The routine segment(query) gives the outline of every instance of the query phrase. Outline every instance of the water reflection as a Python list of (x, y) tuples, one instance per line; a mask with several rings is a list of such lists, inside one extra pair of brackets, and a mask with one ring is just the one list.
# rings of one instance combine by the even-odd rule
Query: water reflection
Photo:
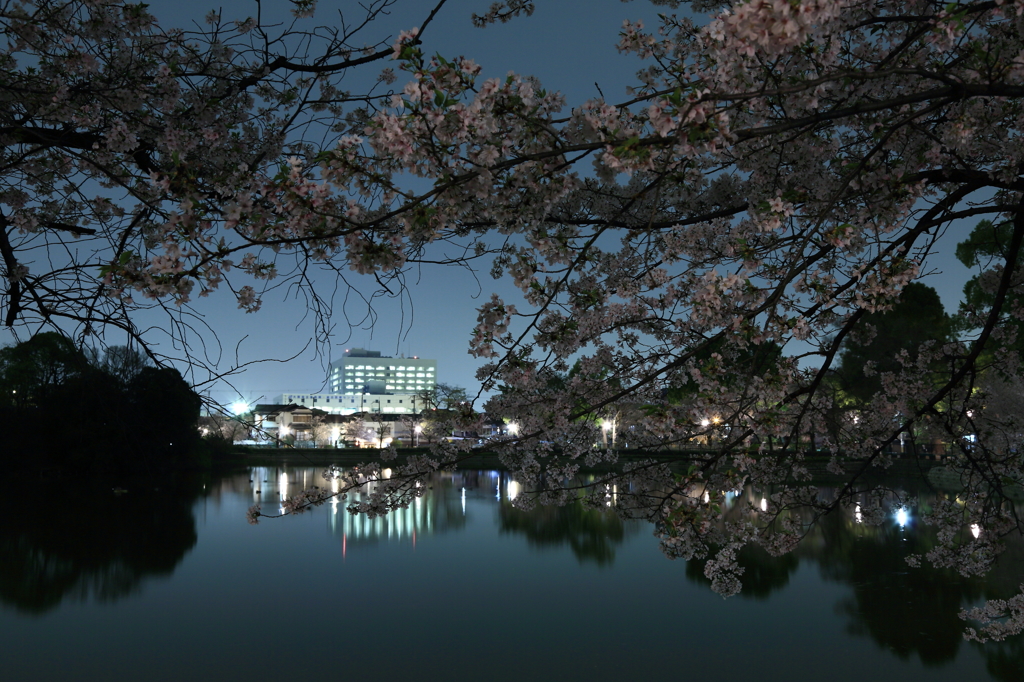
[(635, 522), (626, 524), (611, 511), (587, 508), (579, 502), (560, 507), (540, 507), (527, 511), (514, 508), (510, 500), (499, 502), (498, 519), (500, 533), (519, 533), (524, 535), (531, 546), (541, 548), (567, 545), (580, 563), (591, 562), (601, 565), (611, 565), (615, 558), (615, 547), (622, 543), (627, 534), (626, 528), (631, 535), (638, 531), (640, 524)]
[[(773, 557), (761, 547), (747, 545), (737, 553), (737, 560), (743, 571), (741, 578), (744, 590), (737, 597), (761, 600), (768, 598), (771, 594), (786, 587), (799, 565), (799, 558), (792, 553), (779, 557)], [(686, 569), (687, 578), (710, 589), (712, 581), (703, 574), (708, 559), (692, 560), (687, 562)]]
[(112, 484), (87, 480), (9, 487), (5, 496), (5, 511), (0, 517), (0, 603), (22, 612), (40, 614), (56, 607), (65, 599), (110, 602), (134, 593), (147, 578), (170, 575), (198, 541), (192, 506), (209, 482), (197, 477), (179, 477)]
[[(878, 647), (904, 660), (918, 658), (925, 666), (938, 667), (954, 661), (965, 642), (962, 635), (966, 624), (959, 617), (959, 610), (992, 599), (1006, 599), (1017, 593), (1023, 576), (1024, 546), (1019, 536), (1007, 537), (1007, 549), (990, 574), (983, 578), (967, 578), (950, 569), (938, 569), (923, 561), (921, 568), (910, 568), (905, 558), (912, 554), (923, 555), (937, 545), (937, 529), (916, 522), (917, 510), (929, 508), (943, 493), (914, 490), (888, 494), (881, 508), (892, 510), (881, 525), (866, 524), (860, 502), (828, 515), (814, 525), (804, 525), (805, 538), (794, 552), (777, 558), (756, 547), (744, 547), (736, 558), (743, 569), (741, 598), (763, 599), (786, 587), (801, 562), (814, 563), (826, 580), (848, 586), (851, 594), (836, 604), (836, 613), (846, 620), (846, 632), (855, 637), (869, 637)], [(994, 679), (1019, 681), (1024, 673), (1024, 639), (1018, 637), (1004, 643), (990, 643), (981, 648)], [(729, 520), (753, 516), (766, 509), (766, 497), (749, 490), (724, 498)], [(711, 581), (703, 575), (707, 560), (687, 562), (686, 575), (692, 581), (710, 587)], [(965, 528), (965, 533), (977, 539), (983, 530), (976, 526)], [(818, 490), (821, 499), (831, 499), (835, 491), (824, 488)], [(801, 511), (791, 509), (785, 513), (799, 524)], [(901, 503), (905, 499), (916, 499), (918, 507)]]
[(464, 507), (455, 491), (461, 489), (459, 478), (450, 475), (437, 478), (426, 495), (417, 499), (407, 508), (397, 510), (384, 517), (369, 518), (364, 515), (353, 516), (345, 509), (348, 502), (357, 502), (374, 491), (377, 484), (371, 482), (360, 492), (349, 495), (349, 499), (344, 501), (334, 498), (328, 505), (328, 526), (331, 533), (341, 539), (343, 553), (346, 554), (353, 546), (370, 545), (384, 540), (401, 542), (406, 540), (414, 545), (423, 538), (463, 528), (466, 521)]
[[(273, 534), (244, 524), (242, 509), (257, 501), (269, 510), (289, 496), (313, 485), (330, 486), (313, 467), (262, 467), (216, 481), (186, 480), (122, 484), (127, 492), (115, 495), (111, 485), (47, 485), (42, 503), (38, 487), (24, 486), (9, 493), (8, 511), (0, 517), (0, 603), (24, 613), (44, 613), (66, 599), (114, 600), (137, 592), (149, 577), (170, 575), (198, 542), (194, 500), (205, 494), (237, 501), (232, 530), (263, 542)], [(935, 543), (934, 530), (915, 521), (937, 496), (921, 492), (915, 504), (893, 504), (883, 525), (868, 524), (873, 511), (866, 498), (806, 529), (808, 535), (795, 553), (775, 558), (755, 546), (738, 552), (744, 590), (729, 607), (773, 608), (806, 587), (809, 567), (831, 583), (844, 586), (844, 596), (834, 603), (834, 612), (849, 637), (872, 642), (880, 653), (936, 669), (973, 650), (984, 657), (993, 680), (1020, 681), (1024, 667), (1024, 641), (1019, 637), (1004, 644), (964, 644), (958, 610), (992, 598), (1006, 598), (1016, 592), (1024, 563), (1024, 546), (1014, 538), (1005, 557), (985, 579), (967, 579), (950, 572), (927, 567), (912, 569), (903, 561), (909, 553), (926, 553)], [(359, 496), (327, 504), (312, 513), (322, 519), (302, 527), (325, 539), (325, 554), (317, 556), (316, 542), (308, 542), (311, 561), (328, 562), (356, 549), (384, 543), (419, 543), (443, 533), (461, 534), (465, 543), (491, 542), (483, 534), (494, 528), (499, 536), (520, 538), (549, 555), (559, 551), (581, 563), (615, 570), (589, 571), (626, 584), (638, 561), (619, 558), (640, 549), (646, 562), (666, 562), (657, 552), (655, 538), (642, 545), (651, 527), (639, 522), (624, 523), (609, 510), (572, 506), (521, 511), (511, 503), (523, 489), (506, 474), (489, 470), (438, 474), (428, 482), (425, 496), (404, 510), (380, 519), (351, 516), (344, 507)], [(771, 511), (771, 490), (711, 491), (708, 501), (720, 500), (730, 520)], [(661, 589), (679, 591), (680, 575), (694, 585), (707, 585), (703, 562), (693, 561), (663, 572), (671, 580)], [(545, 562), (502, 554), (510, 572), (503, 578), (493, 573), (491, 588), (508, 589), (513, 573)], [(578, 578), (557, 562), (559, 574), (543, 574), (555, 594)], [(404, 571), (399, 556), (380, 553), (380, 570)], [(238, 560), (226, 552), (209, 560), (226, 571), (238, 570)], [(264, 522), (291, 536), (295, 518)], [(606, 491), (605, 503), (613, 507), (625, 493), (612, 488)], [(969, 539), (987, 531), (968, 527), (963, 530)], [(274, 555), (267, 545), (259, 545), (260, 556)], [(799, 522), (800, 512), (787, 512)]]
[[(481, 475), (491, 472), (466, 472), (438, 474), (428, 487), (427, 494), (417, 499), (407, 508), (394, 511), (386, 516), (371, 518), (365, 515), (352, 515), (346, 510), (349, 504), (356, 503), (373, 493), (380, 483), (370, 480), (357, 492), (349, 493), (346, 499), (336, 497), (322, 507), (326, 512), (329, 532), (340, 539), (343, 555), (355, 547), (372, 545), (382, 541), (410, 542), (414, 545), (425, 537), (460, 529), (465, 526), (465, 490), (481, 487)], [(333, 492), (338, 492), (338, 480), (328, 481), (323, 479), (324, 468), (310, 467), (256, 467), (251, 470), (246, 495), (266, 508), (275, 503), (279, 505), (277, 513), (284, 512), (280, 504), (289, 497), (313, 486), (322, 486)], [(384, 469), (381, 473), (383, 479), (391, 478), (391, 469)], [(488, 487), (491, 476), (485, 475)]]

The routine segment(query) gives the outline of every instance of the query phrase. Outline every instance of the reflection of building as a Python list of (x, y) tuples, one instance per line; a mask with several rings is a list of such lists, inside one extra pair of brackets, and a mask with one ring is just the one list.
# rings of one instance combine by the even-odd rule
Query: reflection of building
[[(463, 528), (466, 522), (464, 505), (457, 489), (447, 483), (442, 475), (436, 475), (423, 496), (415, 499), (407, 508), (393, 510), (385, 516), (370, 518), (366, 514), (353, 515), (347, 511), (347, 504), (358, 502), (375, 491), (377, 483), (367, 483), (359, 492), (349, 493), (347, 501), (339, 501), (336, 497), (328, 506), (328, 525), (331, 533), (341, 538), (343, 553), (347, 553), (349, 546), (372, 544), (382, 541), (408, 541), (414, 544), (423, 537)], [(385, 476), (390, 476), (390, 469), (384, 469)]]
[[(423, 496), (414, 500), (406, 509), (398, 509), (382, 517), (370, 518), (366, 514), (353, 515), (347, 511), (347, 505), (358, 502), (375, 491), (378, 483), (373, 481), (367, 482), (359, 491), (349, 492), (345, 501), (336, 497), (312, 512), (317, 514), (326, 509), (329, 532), (339, 537), (344, 553), (353, 544), (363, 545), (392, 540), (416, 542), (423, 537), (463, 528), (466, 524), (460, 489), (450, 476), (437, 474)], [(276, 467), (254, 467), (249, 470), (248, 483), (241, 476), (233, 480), (230, 490), (237, 491), (247, 489), (252, 503), (259, 503), (267, 513), (282, 513), (283, 507), (273, 508), (290, 497), (313, 486), (319, 486), (333, 492), (339, 492), (338, 480), (324, 481), (323, 468), (280, 466)], [(390, 477), (390, 469), (384, 469), (384, 477)]]

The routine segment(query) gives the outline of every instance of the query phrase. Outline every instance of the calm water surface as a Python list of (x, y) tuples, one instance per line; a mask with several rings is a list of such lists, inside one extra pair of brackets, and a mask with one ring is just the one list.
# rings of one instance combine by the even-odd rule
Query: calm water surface
[(866, 529), (851, 518), (835, 516), (795, 555), (778, 559), (747, 553), (744, 595), (726, 600), (710, 592), (700, 564), (668, 561), (659, 551), (650, 526), (582, 508), (542, 509), (527, 514), (510, 508), (516, 485), (498, 472), (466, 472), (440, 477), (420, 504), (384, 521), (350, 517), (341, 506), (327, 506), (302, 516), (247, 525), (244, 511), (257, 499), (271, 513), (283, 494), (319, 482), (314, 468), (258, 468), (220, 479), (169, 478), (120, 484), (125, 493), (99, 482), (40, 486), (30, 480), (19, 482), (0, 521), (0, 674), (2, 680), (236, 680), (354, 676), (432, 680), (739, 678), (765, 680), (1024, 680), (1024, 646), (1020, 641), (985, 647), (963, 642), (956, 609), (1011, 590), (1022, 571), (1018, 562), (980, 583), (936, 571), (906, 569), (902, 556), (928, 547), (928, 531), (913, 522)]

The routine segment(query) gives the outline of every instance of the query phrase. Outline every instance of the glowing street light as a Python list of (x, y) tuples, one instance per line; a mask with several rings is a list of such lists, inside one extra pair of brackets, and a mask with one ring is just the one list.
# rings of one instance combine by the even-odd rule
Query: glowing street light
[(247, 403), (240, 400), (235, 402), (231, 406), (231, 411), (235, 416), (239, 416), (249, 411), (249, 407)]
[(423, 430), (422, 424), (416, 424), (414, 429), (415, 439), (414, 446), (418, 448), (419, 437)]
[(519, 426), (517, 422), (509, 422), (507, 429), (509, 434), (513, 436), (517, 435), (519, 430)]
[(614, 449), (616, 438), (616, 419), (612, 418), (603, 421), (601, 426), (602, 430), (604, 448), (608, 448), (608, 432), (611, 431), (611, 445)]

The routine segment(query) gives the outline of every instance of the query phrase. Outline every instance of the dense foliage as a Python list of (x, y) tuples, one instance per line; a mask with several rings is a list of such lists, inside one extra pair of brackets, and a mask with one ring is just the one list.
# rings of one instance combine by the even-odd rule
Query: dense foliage
[(56, 332), (43, 332), (17, 345), (0, 348), (0, 417), (12, 427), (5, 433), (3, 451), (8, 463), (15, 466), (91, 469), (163, 467), (175, 462), (193, 462), (199, 455), (198, 420), (202, 401), (176, 369), (151, 367), (140, 354), (124, 347), (111, 347), (104, 355), (94, 354), (92, 358)]

